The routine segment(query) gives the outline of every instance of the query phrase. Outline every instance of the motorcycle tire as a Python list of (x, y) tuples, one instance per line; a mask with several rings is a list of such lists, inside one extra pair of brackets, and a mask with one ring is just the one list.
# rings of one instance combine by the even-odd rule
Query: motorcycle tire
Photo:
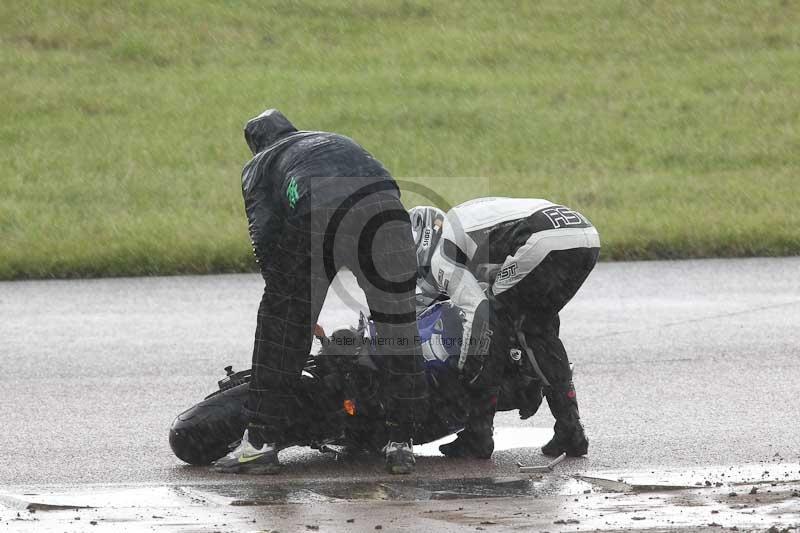
[(234, 387), (219, 391), (178, 415), (170, 427), (169, 440), (172, 450), (179, 459), (191, 465), (207, 465), (227, 454), (231, 446), (241, 439), (247, 424), (243, 410), (248, 394), (248, 383), (242, 383)]

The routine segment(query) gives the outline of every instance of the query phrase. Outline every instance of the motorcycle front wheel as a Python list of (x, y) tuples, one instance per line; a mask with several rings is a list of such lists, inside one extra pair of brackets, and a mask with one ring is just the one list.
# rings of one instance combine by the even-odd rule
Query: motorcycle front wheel
[(247, 424), (243, 409), (248, 395), (248, 383), (244, 383), (212, 395), (177, 416), (170, 427), (169, 438), (171, 449), (178, 458), (191, 465), (207, 465), (227, 454), (231, 445), (241, 439)]

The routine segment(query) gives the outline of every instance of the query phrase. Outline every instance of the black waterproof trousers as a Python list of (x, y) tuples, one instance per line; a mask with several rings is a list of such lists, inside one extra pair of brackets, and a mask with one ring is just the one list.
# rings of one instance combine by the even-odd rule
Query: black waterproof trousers
[(572, 378), (569, 359), (563, 344), (559, 337), (560, 323), (559, 312), (574, 296), (596, 264), (600, 248), (576, 248), (551, 251), (535, 269), (513, 287), (494, 297), (496, 306), (493, 318), (497, 324), (494, 338), (492, 359), (507, 360), (509, 351), (508, 337), (517, 329), (522, 331), (545, 378), (553, 385), (569, 382)]
[[(415, 314), (415, 286), (416, 258), (408, 215), (396, 194), (384, 191), (361, 198), (353, 197), (338, 205), (315, 206), (298, 205), (297, 214), (287, 218), (274, 244), (259, 257), (265, 287), (258, 314), (253, 355), (253, 372), (247, 409), (252, 421), (265, 428), (263, 438), (267, 442), (280, 442), (282, 433), (293, 419), (294, 392), (312, 344), (312, 334), (328, 290), (337, 272), (342, 268), (351, 269), (365, 294), (378, 334), (377, 348), (384, 361), (384, 392), (390, 438), (396, 441), (407, 441), (411, 436), (414, 424), (424, 419), (427, 391)], [(345, 304), (352, 303), (356, 312), (354, 300), (338, 282), (334, 288)]]

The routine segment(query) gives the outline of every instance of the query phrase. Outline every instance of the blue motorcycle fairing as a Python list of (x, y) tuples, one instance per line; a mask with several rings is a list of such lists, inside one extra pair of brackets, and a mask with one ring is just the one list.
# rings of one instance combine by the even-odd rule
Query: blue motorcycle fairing
[[(461, 344), (463, 333), (463, 317), (462, 312), (448, 301), (441, 301), (430, 306), (418, 316), (417, 321), (419, 333), (419, 340), (425, 361), (426, 369), (430, 370), (441, 365), (456, 363), (461, 351)], [(378, 336), (374, 322), (369, 321), (368, 326), (369, 336), (374, 339)], [(369, 343), (371, 353), (375, 354), (375, 343)]]

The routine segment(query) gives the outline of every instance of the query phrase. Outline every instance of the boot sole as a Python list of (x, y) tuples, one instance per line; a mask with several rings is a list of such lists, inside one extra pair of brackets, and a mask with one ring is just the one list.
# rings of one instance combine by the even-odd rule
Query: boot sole
[(481, 459), (483, 460), (490, 459), (493, 451), (486, 453), (480, 453), (466, 450), (462, 450), (444, 451), (441, 446), (439, 450), (445, 457), (455, 459), (466, 458)]
[(483, 454), (468, 454), (470, 453), (449, 455), (443, 453), (444, 456), (450, 459), (474, 459), (487, 460), (491, 458), (491, 454), (487, 455)]
[(568, 449), (552, 450), (548, 450), (542, 449), (542, 454), (549, 457), (558, 457), (565, 452), (569, 457), (580, 457), (588, 455), (588, 449), (582, 450), (572, 450)]

